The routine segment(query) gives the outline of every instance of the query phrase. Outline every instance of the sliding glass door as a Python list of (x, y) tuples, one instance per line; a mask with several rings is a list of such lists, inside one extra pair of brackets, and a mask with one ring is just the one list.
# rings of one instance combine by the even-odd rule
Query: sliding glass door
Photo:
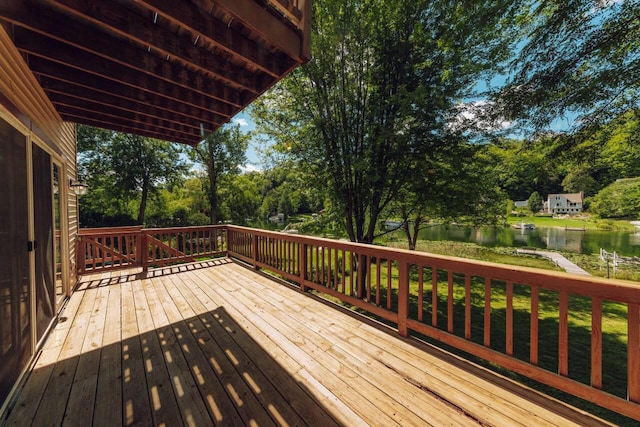
[(0, 203), (0, 407), (28, 361), (32, 351), (31, 296), (29, 254), (27, 160), (27, 141), (26, 137), (0, 118), (0, 183), (2, 199)]
[(0, 408), (33, 354), (37, 343), (43, 338), (49, 328), (66, 293), (64, 253), (65, 243), (64, 238), (65, 222), (63, 216), (64, 174), (60, 161), (35, 141), (30, 139), (0, 116)]

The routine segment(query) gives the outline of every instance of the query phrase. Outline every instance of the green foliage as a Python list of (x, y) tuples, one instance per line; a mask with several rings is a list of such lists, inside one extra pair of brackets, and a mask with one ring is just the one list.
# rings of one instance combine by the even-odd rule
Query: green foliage
[(552, 153), (553, 146), (549, 144), (549, 140), (544, 139), (531, 142), (501, 139), (485, 146), (483, 155), (489, 165), (488, 172), (496, 177), (498, 184), (507, 194), (511, 200), (526, 200), (534, 192), (544, 195), (560, 192), (557, 159)]
[(587, 130), (593, 123), (603, 123), (624, 112), (639, 107), (640, 71), (638, 60), (640, 53), (640, 7), (637, 0), (618, 1), (568, 0), (544, 0), (526, 3), (530, 9), (520, 18), (524, 44), (518, 57), (511, 62), (514, 76), (499, 96), (499, 103), (508, 111), (510, 119), (523, 118), (523, 126), (538, 129), (548, 129), (551, 124), (565, 115), (578, 115), (577, 127)]
[(637, 218), (640, 207), (640, 178), (635, 178), (631, 179), (621, 179), (606, 187), (590, 200), (590, 211), (598, 215), (603, 218), (622, 218), (624, 217)]
[(543, 207), (543, 200), (539, 193), (535, 190), (530, 196), (528, 199), (528, 206), (530, 210), (533, 214), (535, 214), (541, 211)]
[(351, 240), (372, 243), (376, 235), (378, 220), (411, 180), (430, 169), (431, 155), (457, 142), (451, 134), (462, 131), (447, 125), (456, 114), (459, 101), (471, 92), (477, 80), (490, 74), (509, 53), (509, 27), (506, 23), (515, 9), (511, 1), (452, 3), (447, 1), (328, 0), (314, 3), (313, 59), (280, 83), (255, 105), (254, 114), (261, 129), (276, 142), (281, 153), (298, 162), (309, 172), (317, 189), (326, 193), (336, 211), (342, 213), (342, 222)]
[(261, 198), (260, 200), (259, 184), (262, 179), (262, 173), (253, 172), (248, 174), (230, 176), (226, 178), (221, 186), (219, 194), (221, 201), (221, 209), (225, 218), (230, 218), (235, 224), (246, 225), (248, 219), (254, 218), (260, 207)]
[(236, 175), (240, 173), (240, 166), (246, 163), (246, 151), (250, 138), (250, 134), (241, 132), (240, 125), (223, 127), (206, 137), (204, 141), (190, 151), (191, 159), (203, 167), (206, 177), (205, 186), (207, 193), (209, 205), (209, 218), (211, 224), (217, 224), (220, 217), (220, 200), (219, 187), (221, 180), (230, 175)]
[(78, 125), (78, 159), (80, 175), (89, 183), (90, 193), (80, 199), (80, 220), (82, 225), (127, 225), (135, 214), (135, 223), (144, 224), (147, 205), (150, 198), (156, 197), (161, 188), (170, 188), (181, 182), (188, 166), (179, 158), (183, 148), (173, 143)]

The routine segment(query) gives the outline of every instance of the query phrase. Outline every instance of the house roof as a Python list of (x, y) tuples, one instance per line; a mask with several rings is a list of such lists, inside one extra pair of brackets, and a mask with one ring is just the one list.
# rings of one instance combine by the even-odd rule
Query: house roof
[(556, 196), (561, 196), (567, 199), (568, 201), (576, 203), (583, 203), (584, 193), (580, 192), (581, 193), (575, 193), (553, 194), (549, 194), (548, 197), (549, 199)]
[(71, 0), (0, 1), (0, 20), (63, 120), (187, 144), (198, 144), (203, 135), (216, 130), (270, 87), (310, 57), (310, 0), (260, 0)]

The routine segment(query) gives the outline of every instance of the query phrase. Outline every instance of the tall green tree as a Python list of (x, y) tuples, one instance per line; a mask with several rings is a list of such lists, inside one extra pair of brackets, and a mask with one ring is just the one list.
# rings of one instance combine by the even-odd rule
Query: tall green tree
[(413, 178), (401, 191), (394, 201), (393, 208), (402, 220), (402, 229), (407, 239), (409, 249), (415, 250), (419, 233), (423, 228), (428, 227), (430, 222), (462, 222), (476, 225), (496, 225), (503, 218), (506, 196), (498, 187), (496, 176), (491, 170), (485, 159), (478, 155), (482, 147), (473, 144), (451, 141), (436, 153), (431, 153), (424, 163), (419, 165), (420, 169), (407, 171)]
[(530, 196), (528, 199), (528, 206), (532, 214), (534, 214), (538, 213), (542, 210), (543, 206), (543, 200), (540, 194), (536, 191), (534, 191)]
[(187, 170), (187, 165), (181, 158), (182, 148), (176, 144), (139, 136), (98, 129), (79, 125), (78, 130), (78, 149), (79, 169), (84, 178), (88, 180), (92, 195), (84, 200), (80, 208), (92, 208), (86, 205), (91, 202), (95, 204), (92, 209), (117, 215), (128, 214), (129, 202), (135, 201), (137, 206), (136, 219), (137, 224), (144, 224), (146, 211), (149, 198), (157, 194), (160, 188), (173, 186), (180, 182)]
[(219, 186), (222, 179), (227, 176), (241, 173), (240, 167), (246, 163), (246, 151), (250, 138), (250, 134), (242, 132), (239, 125), (223, 127), (207, 136), (205, 140), (191, 150), (191, 159), (203, 166), (207, 179), (206, 186), (209, 204), (209, 218), (211, 224), (217, 224), (220, 217), (219, 196)]
[(456, 2), (419, 0), (407, 2), (384, 0), (327, 0), (314, 3), (313, 60), (295, 71), (258, 102), (254, 110), (255, 117), (262, 130), (277, 142), (282, 152), (302, 163), (315, 177), (315, 184), (326, 188), (332, 206), (341, 213), (348, 236), (352, 241), (372, 243), (378, 231), (377, 224), (380, 216), (399, 195), (401, 190), (421, 169), (416, 165), (447, 143), (446, 134), (459, 131), (450, 125), (459, 111), (459, 101), (470, 94), (477, 81), (487, 75), (508, 56), (509, 18), (516, 8), (510, 0), (485, 3), (471, 1)]

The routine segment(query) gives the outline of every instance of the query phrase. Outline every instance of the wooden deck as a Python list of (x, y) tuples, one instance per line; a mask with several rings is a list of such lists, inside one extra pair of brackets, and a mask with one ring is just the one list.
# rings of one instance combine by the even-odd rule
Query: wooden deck
[(130, 271), (85, 278), (70, 300), (4, 422), (8, 425), (79, 425), (83, 426), (148, 425), (309, 425), (314, 426), (357, 425), (461, 425), (601, 425), (601, 421), (428, 346), (406, 340), (380, 326), (361, 319), (251, 271), (226, 259), (150, 271), (146, 277)]

